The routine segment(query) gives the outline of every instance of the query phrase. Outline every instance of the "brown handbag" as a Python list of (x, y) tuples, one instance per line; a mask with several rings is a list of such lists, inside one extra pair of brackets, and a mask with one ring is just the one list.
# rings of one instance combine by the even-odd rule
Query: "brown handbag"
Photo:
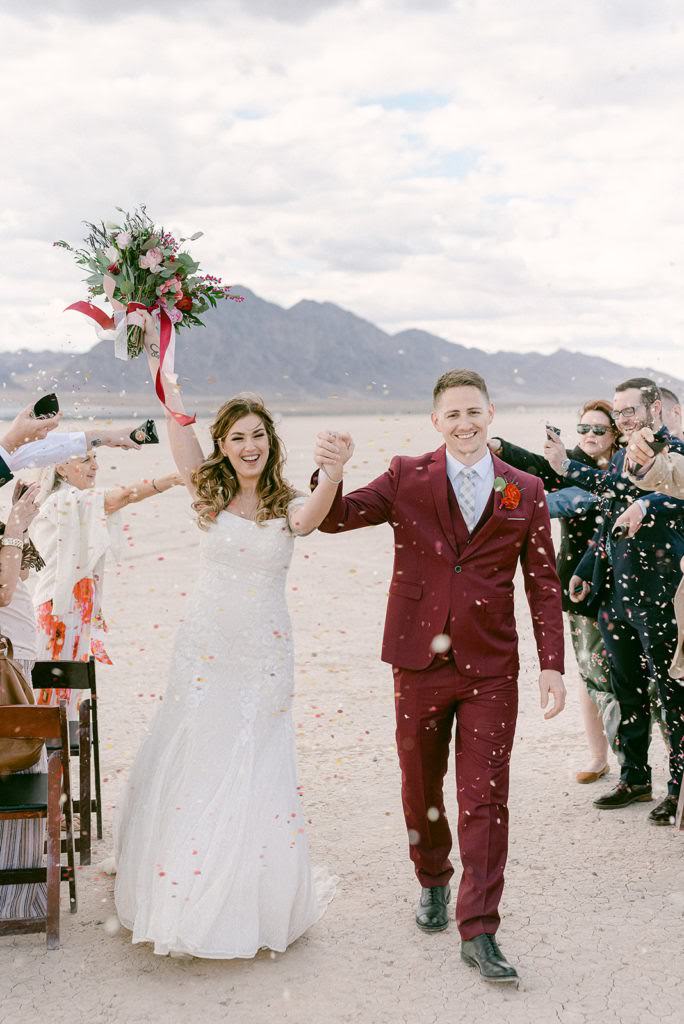
[[(4, 706), (35, 705), (33, 690), (13, 656), (13, 646), (8, 637), (0, 635), (0, 716)], [(0, 775), (25, 770), (36, 764), (40, 757), (44, 743), (42, 739), (25, 738), (17, 739), (1, 738), (0, 743)]]

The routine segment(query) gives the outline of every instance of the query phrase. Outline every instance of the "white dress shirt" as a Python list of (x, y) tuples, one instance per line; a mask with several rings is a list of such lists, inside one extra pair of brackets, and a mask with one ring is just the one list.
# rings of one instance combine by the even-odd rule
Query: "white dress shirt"
[(476, 475), (474, 479), (475, 493), (475, 523), (479, 522), (490, 498), (492, 492), (495, 476), (491, 453), (488, 451), (478, 462), (471, 466), (467, 466), (454, 457), (447, 449), (446, 454), (446, 465), (447, 475), (457, 499), (460, 500), (460, 491), (463, 481), (461, 474), (464, 470), (471, 469), (475, 471)]
[(43, 439), (27, 443), (21, 446), (12, 453), (8, 453), (0, 444), (0, 455), (12, 473), (25, 469), (36, 468), (62, 463), (73, 457), (85, 456), (87, 452), (87, 442), (84, 432), (64, 432), (60, 433), (52, 432)]

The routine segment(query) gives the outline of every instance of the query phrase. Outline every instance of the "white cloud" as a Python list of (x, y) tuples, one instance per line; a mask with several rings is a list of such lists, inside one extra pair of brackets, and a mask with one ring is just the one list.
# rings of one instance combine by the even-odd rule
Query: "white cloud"
[(635, 0), (548, 2), (373, 0), (285, 3), (281, 0), (204, 0), (196, 5), (119, 3), (114, 7), (64, 0), (27, 6), (29, 17), (0, 17), (4, 50), (0, 78), (6, 151), (2, 165), (0, 284), (4, 347), (91, 344), (90, 327), (59, 310), (82, 294), (79, 272), (64, 252), (49, 247), (54, 238), (78, 240), (81, 219), (110, 218), (114, 207), (146, 202), (152, 215), (185, 232), (206, 231), (195, 247), (206, 268), (286, 305), (304, 297), (337, 302), (393, 331), (415, 325), (484, 349), (577, 348), (684, 374), (680, 303), (683, 230), (679, 174), (683, 156), (684, 74), (681, 57), (684, 26), (678, 2), (643, 5)]

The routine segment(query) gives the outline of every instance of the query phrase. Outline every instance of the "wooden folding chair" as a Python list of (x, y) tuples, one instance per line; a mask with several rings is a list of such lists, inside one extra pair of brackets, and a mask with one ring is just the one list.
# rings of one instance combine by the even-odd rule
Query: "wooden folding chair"
[[(66, 705), (63, 701), (59, 707), (0, 706), (0, 738), (43, 738), (46, 742), (55, 741), (60, 745), (49, 753), (47, 773), (15, 773), (0, 778), (0, 820), (47, 819), (47, 867), (31, 868), (9, 868), (0, 870), (0, 885), (22, 884), (40, 882), (47, 882), (47, 912), (45, 917), (36, 918), (0, 920), (0, 934), (21, 934), (46, 931), (47, 949), (59, 949), (60, 901), (60, 882), (67, 881), (69, 885), (71, 913), (75, 913), (77, 908), (72, 806), (69, 767), (69, 753)], [(66, 840), (67, 866), (61, 864), (60, 826), (63, 804), (66, 821)]]
[[(92, 657), (89, 661), (36, 661), (32, 671), (32, 684), (34, 689), (63, 688), (89, 691), (91, 696), (81, 702), (78, 722), (69, 722), (69, 747), (71, 756), (79, 758), (79, 786), (78, 799), (74, 799), (73, 808), (80, 816), (79, 834), (76, 840), (76, 847), (81, 865), (89, 865), (91, 861), (91, 817), (93, 810), (96, 815), (97, 838), (102, 839), (102, 811), (98, 716), (95, 661)], [(94, 773), (95, 799), (91, 798), (91, 784)]]

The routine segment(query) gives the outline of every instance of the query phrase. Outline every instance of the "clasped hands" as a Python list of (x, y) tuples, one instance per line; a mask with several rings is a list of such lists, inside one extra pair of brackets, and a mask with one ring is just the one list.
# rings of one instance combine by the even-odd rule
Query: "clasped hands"
[(355, 446), (351, 435), (347, 432), (322, 431), (317, 434), (314, 449), (314, 462), (332, 482), (337, 483), (341, 482), (343, 474), (343, 468), (352, 456)]

